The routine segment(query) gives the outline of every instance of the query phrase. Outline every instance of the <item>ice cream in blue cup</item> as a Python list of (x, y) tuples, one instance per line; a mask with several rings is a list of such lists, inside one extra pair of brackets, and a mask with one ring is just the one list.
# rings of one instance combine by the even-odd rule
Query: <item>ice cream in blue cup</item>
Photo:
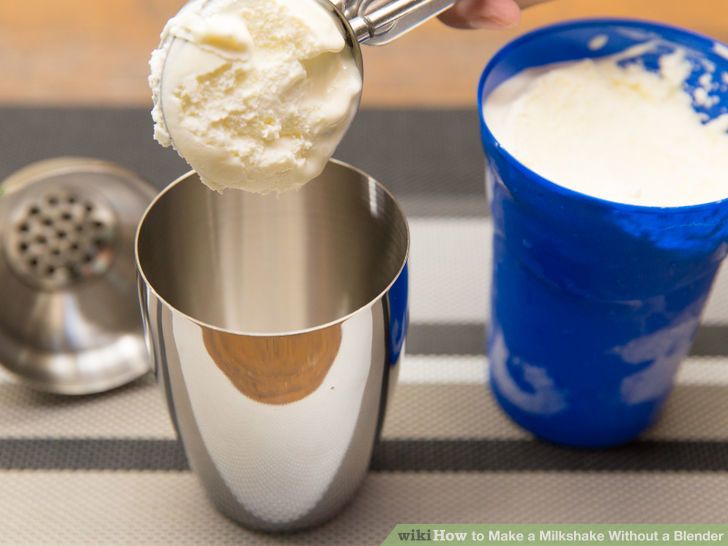
[(682, 29), (643, 21), (602, 19), (563, 23), (533, 31), (506, 45), (485, 68), (478, 91), (482, 139), (488, 163), (487, 178), (494, 225), (492, 293), (488, 349), (492, 390), (501, 407), (514, 421), (541, 438), (570, 446), (601, 447), (617, 445), (634, 439), (655, 421), (672, 389), (678, 366), (688, 353), (714, 279), (728, 248), (728, 199), (685, 206), (652, 206), (623, 204), (574, 191), (527, 168), (498, 141), (482, 112), (489, 95), (502, 83), (525, 69), (559, 62), (612, 55), (642, 43), (659, 43), (629, 60), (655, 70), (660, 56), (678, 47), (685, 50), (691, 69), (683, 85), (687, 92), (703, 84), (706, 70), (718, 75), (718, 83), (711, 90), (714, 100), (696, 100), (692, 106), (708, 121), (728, 112), (728, 75), (719, 80), (721, 73), (728, 73), (728, 48), (708, 38)]

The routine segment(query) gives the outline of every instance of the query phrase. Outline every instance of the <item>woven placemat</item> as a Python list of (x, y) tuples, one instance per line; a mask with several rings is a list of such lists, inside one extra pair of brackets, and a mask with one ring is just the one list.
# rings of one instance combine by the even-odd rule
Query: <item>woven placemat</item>
[[(411, 283), (411, 329), (399, 384), (370, 473), (359, 495), (340, 517), (319, 529), (293, 535), (266, 535), (245, 531), (211, 509), (175, 438), (162, 398), (150, 377), (108, 394), (80, 399), (41, 395), (0, 379), (0, 544), (379, 544), (397, 522), (546, 523), (569, 522), (725, 522), (728, 493), (728, 277), (720, 275), (708, 306), (705, 322), (661, 420), (640, 442), (611, 451), (574, 451), (538, 442), (506, 420), (491, 398), (486, 381), (487, 362), (483, 354), (489, 284), (491, 222), (486, 211), (477, 117), (473, 111), (363, 111), (337, 155), (372, 173), (394, 191), (409, 215), (412, 234)], [(0, 109), (0, 177), (30, 162), (57, 155), (83, 155), (114, 160), (133, 169), (160, 187), (187, 170), (176, 154), (153, 143), (148, 112), (140, 110), (108, 110)]]

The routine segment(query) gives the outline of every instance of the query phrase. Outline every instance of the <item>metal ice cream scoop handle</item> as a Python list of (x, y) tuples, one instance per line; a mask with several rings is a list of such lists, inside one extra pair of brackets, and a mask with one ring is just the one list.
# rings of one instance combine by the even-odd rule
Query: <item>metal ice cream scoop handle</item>
[(358, 42), (370, 45), (382, 45), (390, 42), (405, 33), (451, 7), (456, 0), (339, 0), (337, 4), (341, 11), (346, 16)]
[[(348, 21), (351, 30), (357, 42), (369, 45), (383, 45), (392, 41), (454, 5), (457, 0), (334, 0), (334, 4)], [(525, 8), (546, 0), (516, 0), (520, 7)]]

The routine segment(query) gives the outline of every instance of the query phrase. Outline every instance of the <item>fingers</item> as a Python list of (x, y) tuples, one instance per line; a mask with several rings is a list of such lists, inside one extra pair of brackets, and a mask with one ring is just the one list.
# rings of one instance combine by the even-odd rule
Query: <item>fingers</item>
[(440, 19), (445, 23), (456, 28), (470, 29), (477, 28), (507, 28), (516, 25), (520, 19), (520, 9), (514, 0), (458, 0), (456, 4), (449, 10), (440, 15)]

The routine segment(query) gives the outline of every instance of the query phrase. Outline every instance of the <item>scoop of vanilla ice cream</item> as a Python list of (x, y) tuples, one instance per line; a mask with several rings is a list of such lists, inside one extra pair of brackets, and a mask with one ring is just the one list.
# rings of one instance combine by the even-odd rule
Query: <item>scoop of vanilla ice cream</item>
[(361, 75), (336, 16), (314, 0), (192, 0), (165, 26), (160, 47), (152, 53), (150, 83), (154, 101), (155, 139), (164, 146), (173, 146), (200, 176), (203, 182), (213, 189), (236, 188), (263, 193), (288, 190), (302, 185), (320, 174), (346, 131), (357, 109), (362, 87)]

